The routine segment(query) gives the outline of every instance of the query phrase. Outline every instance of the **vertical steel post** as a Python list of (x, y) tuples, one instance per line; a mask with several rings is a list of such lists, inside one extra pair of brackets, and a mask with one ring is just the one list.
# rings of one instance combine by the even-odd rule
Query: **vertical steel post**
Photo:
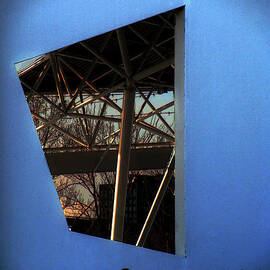
[(128, 55), (128, 51), (127, 44), (125, 36), (125, 32), (123, 28), (118, 30), (117, 29), (117, 34), (119, 43), (119, 47), (121, 52), (122, 60), (125, 70), (125, 76), (127, 80), (127, 90), (124, 91), (124, 98), (122, 108), (122, 112), (121, 129), (118, 156), (115, 187), (114, 200), (112, 223), (111, 236), (111, 240), (119, 241), (123, 241), (124, 224), (126, 199), (128, 180), (129, 165), (130, 155), (130, 149), (131, 143), (133, 122), (134, 116), (135, 92), (135, 88), (133, 83), (130, 79), (132, 72), (132, 67)]
[(120, 141), (119, 145), (117, 166), (114, 198), (113, 215), (112, 219), (111, 240), (119, 241), (123, 241), (124, 220), (125, 212), (126, 198), (128, 179), (130, 152), (131, 139), (133, 122), (134, 114), (135, 92), (134, 87), (130, 87), (124, 91), (124, 95), (122, 115), (121, 126)]

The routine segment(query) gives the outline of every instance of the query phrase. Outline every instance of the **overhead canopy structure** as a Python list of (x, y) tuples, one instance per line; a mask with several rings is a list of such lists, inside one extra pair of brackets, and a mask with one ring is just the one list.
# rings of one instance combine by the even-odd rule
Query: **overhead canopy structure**
[[(21, 83), (51, 171), (52, 175), (92, 172), (116, 171), (114, 206), (112, 221), (111, 240), (123, 241), (123, 232), (128, 174), (130, 170), (166, 169), (156, 202), (160, 202), (173, 173), (174, 158), (167, 167), (175, 142), (174, 127), (174, 100), (173, 96), (174, 84), (174, 33), (175, 11), (171, 11), (72, 45), (46, 54), (19, 72)], [(153, 203), (154, 210), (150, 216), (152, 221), (159, 207), (159, 203)], [(152, 222), (141, 231), (142, 239), (146, 237), (145, 232), (149, 231)]]
[[(65, 153), (61, 150), (62, 163), (66, 159), (67, 165), (61, 167), (61, 173), (71, 173), (69, 157), (78, 155), (79, 160), (84, 154), (74, 154), (74, 152), (88, 151), (88, 155), (98, 157), (103, 153), (93, 149), (101, 145), (117, 146), (119, 141), (123, 93), (132, 84), (139, 101), (135, 108), (132, 144), (144, 143), (140, 150), (142, 163), (149, 164), (149, 168), (165, 168), (168, 157), (160, 147), (158, 143), (165, 142), (171, 148), (174, 144), (174, 133), (172, 121), (174, 111), (173, 104), (173, 99), (161, 105), (162, 94), (172, 92), (174, 88), (174, 26), (175, 14), (171, 11), (125, 27), (72, 45), (47, 54), (40, 57), (26, 67), (18, 71), (27, 100), (48, 162), (53, 173), (58, 173), (56, 153), (60, 148), (65, 148)], [(103, 168), (96, 168), (97, 171), (115, 170), (115, 166), (104, 165)], [(98, 163), (89, 161), (90, 166), (82, 168), (82, 172), (93, 169)], [(153, 161), (157, 155), (162, 161), (153, 166)], [(141, 165), (134, 163), (132, 169), (142, 169)], [(115, 164), (114, 153), (112, 157), (107, 156), (108, 161), (112, 158), (111, 164)], [(160, 95), (156, 104), (153, 97)], [(78, 172), (80, 166), (73, 170)], [(156, 142), (156, 146), (152, 144)]]

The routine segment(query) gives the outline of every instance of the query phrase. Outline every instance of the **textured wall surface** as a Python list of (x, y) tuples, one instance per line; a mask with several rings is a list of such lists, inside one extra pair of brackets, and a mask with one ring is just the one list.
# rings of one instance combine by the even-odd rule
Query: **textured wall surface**
[(269, 166), (270, 150), (270, 22), (269, 18), (270, 2), (266, 0), (248, 0), (224, 1), (192, 0), (186, 1), (185, 74), (185, 173), (186, 221), (186, 259), (145, 249), (69, 232), (32, 122), (14, 66), (16, 62), (62, 47), (132, 22), (181, 6), (183, 1), (140, 0), (64, 1), (10, 1), (3, 0), (0, 9), (1, 60), (0, 65), (0, 123), (1, 127), (0, 152), (0, 196), (1, 208), (0, 231), (1, 242), (0, 269), (120, 269), (124, 267), (143, 270), (151, 269), (230, 270), (270, 270), (270, 171)]

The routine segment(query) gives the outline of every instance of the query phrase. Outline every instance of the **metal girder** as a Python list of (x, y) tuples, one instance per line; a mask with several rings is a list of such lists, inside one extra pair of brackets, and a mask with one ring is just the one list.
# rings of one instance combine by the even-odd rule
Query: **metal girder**
[(153, 126), (145, 122), (141, 121), (142, 122), (136, 122), (135, 124), (140, 127), (153, 133), (157, 135), (159, 135), (167, 139), (172, 142), (176, 141), (175, 140), (175, 138), (168, 134)]
[[(76, 97), (81, 90), (83, 86), (84, 82), (85, 83), (91, 88), (95, 91), (97, 92), (97, 90), (87, 81), (93, 70), (95, 66), (98, 62), (98, 58), (95, 58), (92, 63), (92, 64), (86, 73), (83, 77), (78, 73), (77, 73), (75, 69), (74, 69), (69, 65), (66, 63), (65, 63), (70, 69), (71, 70), (81, 79), (81, 81), (77, 90), (73, 98), (68, 107), (68, 111), (69, 110), (75, 101)], [(100, 51), (103, 52), (103, 51), (108, 43), (112, 35), (112, 33), (109, 33), (107, 36), (105, 41), (101, 47)]]
[(98, 80), (99, 80), (105, 76), (113, 72), (113, 70), (111, 69), (106, 72), (100, 75), (91, 81), (93, 82), (93, 83)]
[(100, 99), (109, 94), (113, 91), (112, 89), (108, 89), (104, 91), (97, 95), (86, 99), (82, 102), (74, 107), (76, 109), (77, 109), (81, 108), (94, 101)]
[(53, 102), (45, 96), (42, 94), (38, 92), (33, 88), (31, 87), (27, 84), (21, 80), (22, 85), (24, 85), (26, 87), (35, 94), (39, 96), (44, 100), (50, 104), (55, 108), (61, 112), (64, 113), (66, 112), (63, 110)]
[(54, 53), (50, 53), (49, 56), (52, 68), (54, 80), (55, 82), (57, 92), (62, 106), (65, 111), (66, 107), (66, 106), (61, 87), (60, 78), (59, 74), (58, 65), (55, 54)]
[[(131, 149), (143, 149), (145, 150), (155, 148), (155, 149), (160, 148), (173, 148), (175, 144), (176, 143), (166, 142), (154, 142), (152, 143), (135, 143), (131, 144)], [(76, 146), (71, 147), (60, 147), (48, 148), (50, 147), (43, 148), (44, 152), (47, 153), (73, 152), (76, 151), (84, 150), (84, 147), (80, 146)], [(119, 144), (100, 144), (93, 146), (90, 151), (102, 151), (108, 148), (110, 150), (118, 150), (119, 146)]]
[[(95, 143), (96, 138), (99, 131), (100, 123), (101, 125), (101, 120), (98, 120), (94, 128), (94, 131), (93, 131), (90, 143), (90, 146), (93, 146)], [(104, 103), (100, 112), (99, 116), (103, 116), (105, 114), (106, 110), (107, 103)]]
[(39, 115), (32, 112), (33, 113), (31, 113), (33, 117), (40, 120), (45, 123), (49, 125), (61, 133), (65, 135), (77, 143), (85, 147), (88, 147), (87, 144), (86, 144), (76, 137), (72, 135), (66, 131), (56, 125), (48, 120), (44, 118)]
[[(167, 122), (162, 116), (161, 113), (160, 115), (158, 111), (157, 113), (156, 113), (159, 118), (171, 133), (174, 135), (174, 131)], [(147, 103), (153, 111), (153, 112), (157, 110), (156, 109), (149, 100), (149, 98), (145, 97), (145, 95), (140, 91), (139, 91), (141, 95), (145, 101), (146, 103), (147, 101)]]
[[(39, 76), (35, 82), (33, 88), (37, 90), (42, 82), (48, 71), (50, 67), (50, 62), (48, 61), (45, 65), (42, 71), (40, 72)], [(28, 104), (31, 99), (33, 94), (33, 93), (32, 91), (28, 96), (27, 99)]]
[(132, 73), (132, 67), (129, 59), (128, 52), (127, 44), (125, 36), (125, 28), (121, 28), (117, 30), (116, 31), (119, 43), (120, 51), (121, 51), (122, 61), (123, 62), (126, 74), (125, 78), (128, 79), (129, 79)]
[(146, 51), (144, 52), (142, 62), (141, 60), (140, 65), (138, 69), (137, 70), (138, 73), (142, 68), (149, 54), (157, 42), (159, 38), (165, 27), (166, 23), (163, 23), (159, 28), (158, 32), (155, 35), (151, 43)]
[(170, 28), (174, 30), (175, 26), (174, 28), (174, 24), (173, 26), (165, 17), (164, 19), (164, 16), (160, 14), (161, 15), (158, 15), (162, 21), (163, 20), (169, 27), (170, 25)]
[(159, 47), (164, 44), (172, 40), (174, 40), (175, 36), (174, 35), (162, 41), (157, 44), (156, 43), (156, 47)]
[(121, 119), (119, 118), (109, 117), (105, 116), (93, 115), (88, 114), (72, 113), (67, 113), (66, 115), (71, 117), (78, 118), (90, 119), (97, 120), (112, 122), (121, 122)]
[[(136, 74), (132, 77), (133, 80), (138, 81), (139, 81), (169, 66), (174, 63), (174, 57), (172, 57), (162, 62), (152, 66)], [(126, 83), (126, 81), (122, 81), (124, 82), (119, 83), (116, 85), (111, 87), (111, 88), (99, 93), (99, 95), (90, 97), (84, 100), (83, 103), (76, 105), (76, 108), (80, 108), (83, 106), (85, 106), (90, 103), (98, 99), (102, 98), (106, 95), (115, 91), (122, 87), (124, 87)], [(78, 78), (83, 78), (79, 75), (76, 71), (76, 75), (80, 77)], [(72, 68), (70, 65), (68, 67)], [(94, 90), (98, 92), (96, 89)]]
[[(62, 61), (77, 77), (81, 79), (83, 83), (84, 83), (88, 86), (95, 92), (99, 94), (103, 94), (96, 89), (83, 77), (70, 65), (67, 63), (61, 58), (60, 57), (60, 61)], [(109, 98), (104, 96), (102, 96), (101, 99), (105, 101), (112, 107), (120, 112), (122, 111), (120, 107), (116, 104)], [(91, 96), (90, 100), (91, 99), (95, 97), (92, 93), (89, 93)], [(85, 102), (83, 106), (87, 105), (90, 102)], [(77, 106), (76, 108), (72, 108), (72, 110), (75, 110), (79, 108)], [(73, 97), (74, 101), (73, 102), (76, 100), (74, 98), (75, 94)], [(69, 108), (71, 106), (68, 106), (68, 110)]]
[(26, 73), (30, 71), (38, 66), (48, 60), (48, 58), (45, 54), (45, 56), (42, 56), (37, 60), (29, 67), (21, 71), (18, 71), (18, 76), (20, 77), (24, 75)]
[(51, 123), (54, 123), (59, 120), (65, 117), (65, 114), (61, 114), (63, 115), (60, 115), (54, 118), (49, 121), (49, 120), (47, 120), (48, 122), (45, 123), (43, 120), (44, 124), (39, 126), (39, 127), (36, 128), (36, 131), (38, 131), (45, 127)]
[(142, 85), (155, 87), (163, 89), (166, 88), (166, 90), (174, 90), (174, 85), (172, 85), (160, 83), (145, 81), (136, 81), (136, 84)]
[[(84, 136), (89, 146), (89, 130), (88, 125), (87, 118), (78, 118), (78, 120)], [(86, 112), (84, 107), (83, 106), (82, 111), (83, 115), (86, 115)], [(83, 99), (82, 94), (80, 91), (80, 98), (81, 102)], [(79, 110), (77, 110), (78, 115), (79, 114)]]
[(115, 65), (112, 63), (107, 59), (102, 54), (98, 52), (94, 49), (92, 48), (84, 42), (80, 42), (80, 43), (84, 48), (90, 52), (95, 56), (100, 59), (103, 63), (110, 67), (117, 73), (122, 77), (126, 79), (128, 79), (128, 76)]
[(145, 97), (144, 101), (141, 106), (138, 113), (137, 114), (135, 118), (137, 121), (137, 119), (140, 115), (142, 112), (144, 108), (147, 103), (147, 101), (150, 97), (152, 93), (152, 91), (150, 91), (147, 96), (148, 97)]
[(120, 137), (118, 155), (115, 186), (113, 211), (112, 218), (111, 236), (111, 240), (119, 241), (123, 241), (124, 225), (125, 210), (128, 179), (130, 155), (130, 149), (132, 138), (132, 131), (134, 115), (135, 95), (135, 88), (133, 84), (130, 80), (130, 76), (132, 72), (132, 67), (128, 55), (128, 51), (124, 32), (124, 28), (117, 30), (117, 33), (122, 59), (124, 66), (126, 72), (125, 77), (127, 81), (128, 88), (124, 92), (124, 98), (122, 108), (122, 116)]
[(153, 111), (146, 114), (146, 115), (139, 117), (141, 118), (136, 119), (136, 122), (139, 122), (148, 118), (156, 114), (160, 114), (158, 113), (168, 108), (173, 106), (174, 105), (174, 101), (171, 102), (162, 106), (158, 108), (153, 110)]
[(138, 81), (147, 77), (155, 73), (164, 69), (172, 64), (174, 64), (174, 57), (172, 57), (165, 60), (144, 70), (137, 73), (132, 77), (134, 79), (132, 80)]
[(110, 134), (106, 136), (100, 141), (98, 142), (100, 143), (105, 141), (111, 137), (116, 136), (120, 133), (120, 129), (117, 130)]
[[(78, 72), (69, 64), (62, 58), (60, 56), (59, 60), (71, 70), (81, 81), (79, 87), (77, 88), (81, 88), (83, 85), (83, 83), (87, 84), (93, 91), (98, 92), (87, 80), (90, 74), (91, 74), (91, 70), (92, 70), (91, 68), (89, 69), (88, 70), (84, 76), (80, 75), (79, 72)], [(93, 64), (94, 66), (94, 63)]]
[(143, 246), (153, 223), (157, 214), (159, 208), (168, 186), (172, 177), (174, 173), (175, 161), (175, 151), (174, 149), (167, 167), (160, 185), (153, 202), (145, 222), (141, 231), (139, 237), (137, 241), (136, 246)]
[[(96, 173), (103, 172), (112, 172), (116, 170), (117, 166), (118, 149), (109, 149), (106, 154), (101, 163), (99, 164), (101, 158), (106, 150), (105, 148), (101, 150), (81, 151), (69, 152), (63, 151), (54, 153), (45, 151), (45, 156), (50, 170), (53, 176), (54, 175), (72, 174), (79, 173), (87, 173), (92, 172), (96, 169)], [(158, 169), (162, 169), (166, 168), (166, 164), (170, 156), (172, 147), (155, 147), (147, 148), (131, 149), (130, 156), (130, 160), (129, 167), (131, 171), (137, 170)]]
[(92, 63), (94, 62), (94, 59), (90, 59), (81, 57), (73, 56), (74, 55), (69, 55), (61, 53), (56, 52), (56, 55), (69, 58), (77, 60), (84, 61)]
[[(151, 46), (151, 43), (145, 38), (143, 36), (140, 32), (136, 31), (132, 26), (129, 26), (129, 29), (142, 40), (143, 40), (146, 45)], [(161, 53), (160, 52), (156, 46), (157, 45), (153, 45), (152, 49), (154, 49), (152, 50), (156, 52), (155, 53), (159, 55), (163, 60), (167, 58)]]
[[(65, 86), (67, 92), (70, 98), (72, 98), (72, 96), (70, 88), (67, 80), (66, 77), (65, 73), (62, 66), (61, 62), (59, 60), (59, 71)], [(78, 119), (78, 120), (82, 131), (85, 139), (88, 143), (89, 145), (89, 139), (87, 125), (86, 119), (84, 124), (81, 118)], [(82, 98), (81, 95), (82, 95), (80, 92), (80, 98)], [(75, 112), (79, 112), (78, 110)], [(85, 127), (84, 125), (85, 123)]]
[(59, 66), (59, 71), (65, 86), (67, 92), (70, 98), (72, 98), (72, 95), (71, 90), (69, 86), (68, 81), (67, 81), (65, 73), (62, 66), (61, 62), (60, 61), (58, 62)]

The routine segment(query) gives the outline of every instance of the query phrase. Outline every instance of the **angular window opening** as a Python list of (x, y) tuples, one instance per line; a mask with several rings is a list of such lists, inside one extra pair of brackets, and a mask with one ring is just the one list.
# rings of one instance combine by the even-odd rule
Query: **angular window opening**
[[(29, 108), (58, 193), (61, 204), (70, 230), (175, 254), (175, 185), (181, 186), (175, 182), (174, 170), (175, 156), (175, 123), (174, 92), (175, 50), (175, 24), (178, 11), (173, 10), (63, 48), (17, 64), (16, 67)], [(183, 99), (179, 104), (183, 106)]]

